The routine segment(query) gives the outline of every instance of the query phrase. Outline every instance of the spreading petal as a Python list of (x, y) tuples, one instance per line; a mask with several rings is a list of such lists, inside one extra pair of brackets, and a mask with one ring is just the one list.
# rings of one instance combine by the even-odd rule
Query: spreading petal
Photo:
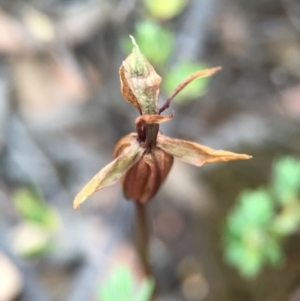
[(239, 154), (227, 151), (221, 150), (215, 150), (205, 146), (193, 142), (177, 139), (175, 139), (159, 134), (157, 138), (157, 147), (174, 156), (186, 162), (197, 166), (201, 166), (207, 163), (212, 163), (225, 161), (238, 160), (245, 160), (253, 157), (245, 154)]
[(117, 158), (105, 167), (88, 182), (85, 186), (76, 196), (74, 200), (73, 206), (75, 210), (90, 196), (95, 192), (118, 181), (143, 155), (144, 151), (140, 146), (136, 139), (131, 139), (131, 143), (129, 144), (130, 136), (128, 135), (123, 138), (127, 144), (126, 146), (124, 143), (124, 147), (127, 147)]

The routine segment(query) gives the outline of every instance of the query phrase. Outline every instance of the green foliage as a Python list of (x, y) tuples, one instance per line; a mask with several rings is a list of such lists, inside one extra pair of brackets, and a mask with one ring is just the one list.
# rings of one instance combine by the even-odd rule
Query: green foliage
[(134, 278), (130, 271), (128, 267), (118, 266), (113, 272), (108, 279), (103, 285), (100, 289), (99, 294), (100, 301), (149, 301), (153, 292), (154, 288), (154, 281), (149, 278), (144, 279), (140, 286), (138, 290), (136, 290), (134, 282)]
[(45, 255), (53, 250), (52, 234), (56, 231), (60, 224), (60, 219), (58, 214), (54, 209), (47, 205), (35, 189), (22, 188), (16, 191), (13, 196), (13, 199), (15, 207), (23, 219), (16, 228), (14, 235), (14, 247), (16, 252), (25, 257), (35, 257)]
[(15, 192), (13, 198), (15, 206), (18, 211), (25, 220), (38, 224), (42, 227), (49, 229), (57, 228), (58, 222), (58, 216), (56, 212), (46, 204), (36, 191), (27, 189), (23, 188), (25, 189), (20, 189)]
[(300, 167), (300, 161), (296, 159), (291, 157), (287, 157), (274, 163), (273, 170), (273, 187), (274, 193), (277, 198), (279, 202), (290, 202), (290, 200), (295, 198), (299, 195)]
[(235, 206), (230, 213), (227, 219), (224, 233), (225, 251), (225, 257), (227, 262), (238, 269), (241, 275), (247, 277), (254, 277), (260, 272), (264, 265), (268, 263), (274, 266), (280, 266), (284, 261), (284, 255), (281, 247), (283, 239), (288, 235), (293, 233), (299, 229), (300, 221), (300, 161), (289, 157), (274, 162), (272, 172), (273, 178), (269, 187), (250, 191), (245, 191), (241, 193)]
[(145, 6), (149, 12), (154, 18), (166, 20), (166, 19), (170, 19), (181, 13), (185, 7), (188, 1), (186, 0), (143, 0)]

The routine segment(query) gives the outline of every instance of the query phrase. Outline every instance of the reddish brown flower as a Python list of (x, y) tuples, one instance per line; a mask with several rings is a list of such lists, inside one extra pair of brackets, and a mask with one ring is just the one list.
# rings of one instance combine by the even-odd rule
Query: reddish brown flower
[(115, 147), (114, 154), (115, 159), (98, 173), (91, 180), (76, 196), (74, 202), (74, 208), (76, 209), (91, 195), (98, 190), (115, 183), (116, 181), (121, 180), (123, 187), (125, 197), (144, 204), (150, 200), (156, 193), (166, 178), (172, 166), (174, 156), (186, 162), (200, 167), (206, 163), (213, 163), (223, 161), (240, 160), (250, 159), (251, 156), (244, 154), (238, 154), (231, 152), (220, 150), (215, 150), (197, 143), (168, 137), (163, 135), (159, 131), (159, 124), (173, 118), (173, 114), (169, 115), (160, 115), (163, 111), (169, 107), (171, 101), (188, 83), (197, 78), (209, 76), (222, 69), (219, 67), (200, 71), (190, 76), (177, 87), (174, 92), (168, 99), (163, 107), (158, 108), (158, 99), (161, 79), (139, 49), (139, 48), (132, 37), (134, 47), (132, 52), (123, 63), (120, 69), (121, 92), (125, 99), (133, 105), (139, 110), (140, 115), (136, 120), (136, 125), (137, 133), (132, 133), (120, 139)]

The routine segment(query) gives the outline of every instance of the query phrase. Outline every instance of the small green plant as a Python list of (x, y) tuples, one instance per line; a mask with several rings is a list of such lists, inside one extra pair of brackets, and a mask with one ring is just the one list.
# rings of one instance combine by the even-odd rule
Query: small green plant
[(57, 212), (52, 208), (45, 203), (45, 202), (36, 190), (25, 188), (21, 188), (14, 192), (13, 198), (15, 206), (21, 216), (27, 221), (37, 224), (42, 227), (48, 229), (53, 229), (57, 227), (59, 221)]
[(287, 157), (274, 162), (272, 170), (272, 180), (269, 187), (262, 188), (242, 192), (238, 198), (237, 203), (229, 215), (226, 222), (224, 238), (225, 244), (225, 258), (228, 263), (236, 267), (242, 276), (249, 277), (254, 277), (260, 272), (264, 265), (268, 263), (274, 266), (280, 266), (284, 261), (284, 254), (282, 248), (283, 239), (287, 236), (298, 231), (300, 224), (300, 161), (291, 157)]
[(154, 280), (151, 278), (145, 278), (137, 290), (134, 278), (128, 267), (122, 266), (118, 266), (113, 272), (107, 280), (101, 287), (99, 291), (99, 300), (102, 301), (148, 301), (150, 300), (154, 290)]
[(58, 228), (60, 224), (59, 214), (54, 209), (47, 205), (39, 193), (35, 189), (23, 188), (15, 191), (13, 195), (13, 199), (15, 207), (22, 219), (16, 228), (14, 234), (14, 239), (13, 243), (16, 252), (25, 257), (35, 257), (43, 255), (51, 251), (53, 247), (52, 240), (52, 235)]

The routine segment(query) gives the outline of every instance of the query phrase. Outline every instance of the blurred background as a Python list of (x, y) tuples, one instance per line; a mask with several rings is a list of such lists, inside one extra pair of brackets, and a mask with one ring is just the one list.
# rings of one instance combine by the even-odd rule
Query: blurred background
[(222, 65), (223, 70), (209, 79), (197, 80), (175, 99), (170, 110), (175, 110), (175, 117), (160, 128), (165, 135), (198, 142), (209, 147), (254, 155), (252, 160), (215, 164), (198, 168), (176, 161), (165, 184), (149, 206), (149, 222), (151, 230), (151, 260), (157, 283), (157, 300), (194, 301), (263, 301), (300, 300), (300, 21), (300, 2), (296, 0), (87, 0), (0, 0), (0, 301), (89, 301), (148, 300), (154, 285), (148, 278), (142, 281), (139, 261), (135, 249), (135, 217), (132, 203), (125, 200), (118, 184), (96, 193), (75, 213), (72, 208), (73, 198), (88, 180), (112, 159), (113, 147), (120, 137), (135, 130), (134, 121), (139, 113), (121, 97), (118, 69), (131, 50), (130, 34), (134, 36), (141, 49), (163, 79), (160, 100), (160, 105), (182, 79), (196, 70)]

